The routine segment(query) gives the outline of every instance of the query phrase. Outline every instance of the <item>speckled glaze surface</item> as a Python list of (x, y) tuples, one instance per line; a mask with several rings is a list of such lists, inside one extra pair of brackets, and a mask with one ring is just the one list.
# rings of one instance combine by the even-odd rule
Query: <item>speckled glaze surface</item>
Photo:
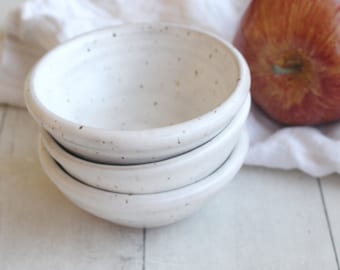
[(178, 188), (195, 182), (209, 175), (219, 167), (228, 157), (238, 140), (246, 121), (250, 107), (250, 95), (227, 127), (215, 137), (208, 142), (201, 146), (183, 154), (169, 159), (157, 162), (127, 166), (125, 165), (109, 165), (90, 162), (79, 158), (71, 154), (61, 147), (47, 132), (42, 130), (41, 140), (49, 153), (70, 175), (79, 180), (92, 186), (111, 191), (118, 192), (138, 194), (142, 194), (165, 191)]
[(130, 24), (105, 29), (83, 35), (61, 45), (50, 52), (35, 66), (27, 80), (25, 91), (25, 100), (28, 109), (37, 122), (65, 147), (69, 150), (90, 160), (119, 164), (129, 164), (158, 161), (185, 152), (202, 144), (217, 135), (231, 120), (248, 95), (250, 84), (249, 69), (241, 54), (230, 44), (208, 33), (181, 26), (160, 24)]
[(173, 223), (182, 219), (193, 213), (201, 207), (206, 200), (210, 198), (228, 182), (232, 179), (241, 167), (248, 149), (248, 138), (245, 132), (244, 132), (232, 153), (225, 163), (214, 173), (200, 181), (182, 188), (166, 192), (150, 194), (141, 194), (135, 195), (110, 192), (94, 188), (78, 181), (63, 171), (48, 153), (42, 144), (39, 145), (39, 153), (42, 166), (48, 176), (63, 193), (73, 202), (81, 208), (97, 216), (118, 224), (133, 227), (157, 227)]

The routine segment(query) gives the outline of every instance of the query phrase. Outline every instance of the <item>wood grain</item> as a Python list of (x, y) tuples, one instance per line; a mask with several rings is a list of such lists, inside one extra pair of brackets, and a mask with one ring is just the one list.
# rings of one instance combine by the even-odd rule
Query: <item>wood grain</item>
[(283, 269), (316, 269), (337, 269), (328, 233), (328, 229), (316, 180), (299, 172), (285, 172), (251, 168), (243, 168), (233, 183), (222, 191), (203, 211), (194, 217), (170, 227), (147, 231), (146, 238), (146, 269), (152, 270), (159, 269), (175, 270), (180, 269)]
[[(330, 235), (330, 228), (333, 232), (335, 246), (339, 250), (340, 232), (340, 217), (337, 210), (340, 194), (339, 175), (322, 180), (323, 193), (321, 193), (317, 180), (297, 171), (283, 171), (244, 167), (233, 182), (221, 192), (197, 214), (181, 222), (167, 227), (145, 231), (120, 227), (92, 216), (74, 206), (58, 191), (41, 170), (36, 151), (38, 128), (26, 110), (2, 106), (0, 113), (0, 269), (131, 269), (149, 270), (162, 269), (167, 270), (190, 269), (231, 269), (235, 270), (252, 269), (307, 270), (331, 269), (338, 270), (335, 254)], [(331, 228), (327, 222), (325, 210), (329, 213)]]
[(339, 209), (340, 201), (340, 176), (335, 174), (321, 179), (320, 184), (321, 191), (324, 197), (325, 209), (325, 214), (328, 220), (329, 224), (329, 237), (332, 242), (334, 251), (334, 256), (336, 260), (337, 264), (338, 270), (340, 269), (339, 259), (340, 251), (340, 213)]
[(0, 255), (0, 269), (123, 269), (142, 269), (143, 261), (143, 230), (136, 230), (119, 227), (90, 215), (71, 204), (56, 188), (49, 180), (43, 172), (38, 161), (36, 151), (37, 128), (25, 111), (16, 109), (8, 108), (4, 120), (3, 131), (0, 137)]

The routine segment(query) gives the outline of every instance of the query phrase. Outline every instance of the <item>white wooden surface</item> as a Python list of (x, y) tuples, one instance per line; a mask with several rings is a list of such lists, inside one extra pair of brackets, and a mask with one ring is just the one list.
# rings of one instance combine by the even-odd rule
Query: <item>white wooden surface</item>
[[(325, 212), (327, 216), (330, 236), (335, 254), (339, 255), (340, 249), (340, 210), (339, 212), (340, 206), (340, 179), (339, 175), (333, 175), (328, 177), (327, 177), (321, 181), (321, 190), (323, 194), (324, 198)], [(340, 269), (339, 262), (339, 258), (340, 257), (336, 256), (336, 261), (339, 269)]]
[[(315, 179), (297, 171), (283, 171), (244, 167), (233, 182), (222, 191), (197, 214), (179, 223), (163, 228), (148, 230), (129, 229), (114, 225), (90, 215), (74, 206), (58, 191), (41, 170), (37, 157), (36, 144), (38, 130), (32, 119), (25, 110), (0, 105), (0, 270), (25, 269), (138, 269), (143, 270), (176, 269), (243, 270), (247, 269), (276, 270), (340, 270), (338, 256), (340, 249), (340, 175), (334, 175), (321, 179)], [(6, 12), (14, 5), (22, 0), (8, 1), (0, 0), (0, 25)]]
[(148, 230), (129, 229), (114, 225), (90, 215), (74, 206), (58, 191), (41, 170), (37, 156), (36, 145), (38, 128), (25, 110), (1, 106), (0, 111), (0, 269), (138, 269), (142, 270), (169, 269), (217, 269), (277, 269), (302, 270), (338, 269), (336, 249), (340, 250), (340, 215), (337, 208), (340, 202), (340, 177), (335, 175), (319, 180), (296, 171), (283, 171), (244, 167), (233, 182), (222, 191), (197, 214), (179, 223), (163, 228)]
[(148, 231), (146, 235), (146, 269), (281, 269), (336, 269), (332, 247), (330, 243), (327, 225), (325, 220), (318, 187), (315, 180), (298, 172), (283, 172), (249, 168), (244, 168), (233, 183), (222, 192), (199, 214), (183, 223), (163, 229)]
[(0, 269), (129, 269), (142, 269), (143, 261), (143, 231), (123, 228), (93, 217), (69, 203), (42, 172), (38, 161), (36, 148), (37, 136), (37, 128), (25, 110), (9, 108), (1, 108), (0, 139)]

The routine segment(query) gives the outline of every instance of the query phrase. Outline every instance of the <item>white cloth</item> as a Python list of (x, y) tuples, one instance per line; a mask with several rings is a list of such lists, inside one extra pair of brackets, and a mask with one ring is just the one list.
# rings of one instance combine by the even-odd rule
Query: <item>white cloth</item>
[[(0, 102), (20, 106), (24, 106), (22, 91), (24, 79), (28, 71), (40, 56), (58, 44), (81, 33), (105, 26), (114, 25), (130, 22), (146, 22), (165, 21), (191, 25), (211, 31), (229, 41), (233, 38), (242, 13), (251, 0), (147, 0), (51, 0), (31, 0), (23, 4), (9, 16), (6, 28), (7, 34), (2, 51), (0, 66)], [(319, 177), (334, 173), (340, 173), (340, 122), (320, 128), (304, 127), (283, 128), (267, 118), (253, 106), (247, 125), (252, 143), (245, 164), (274, 168), (289, 169), (299, 169), (315, 177)]]

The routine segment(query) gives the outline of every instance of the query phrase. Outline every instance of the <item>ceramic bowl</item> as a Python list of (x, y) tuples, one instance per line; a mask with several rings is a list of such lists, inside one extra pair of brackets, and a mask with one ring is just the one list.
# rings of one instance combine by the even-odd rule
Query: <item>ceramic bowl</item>
[(166, 191), (178, 188), (195, 182), (207, 176), (217, 169), (228, 157), (235, 145), (245, 124), (250, 108), (250, 96), (232, 121), (231, 124), (215, 137), (203, 145), (181, 155), (161, 161), (150, 163), (134, 165), (109, 165), (90, 162), (72, 155), (60, 146), (46, 131), (42, 131), (42, 141), (48, 152), (70, 175), (87, 184), (107, 190), (111, 191), (136, 194)]
[(160, 24), (129, 24), (100, 30), (83, 35), (61, 45), (46, 54), (33, 69), (27, 79), (25, 90), (25, 99), (28, 110), (39, 124), (44, 128), (61, 144), (70, 151), (89, 160), (113, 164), (132, 164), (158, 161), (187, 151), (201, 145), (218, 134), (231, 120), (248, 95), (250, 86), (249, 69), (243, 57), (234, 47), (225, 41), (208, 33), (181, 26)]
[(233, 152), (224, 164), (212, 174), (202, 180), (188, 186), (170, 191), (150, 194), (141, 194), (135, 195), (131, 194), (117, 193), (106, 191), (89, 186), (81, 182), (67, 174), (48, 153), (42, 144), (39, 145), (39, 153), (42, 166), (44, 170), (49, 177), (55, 184), (70, 200), (81, 208), (97, 216), (108, 220), (114, 223), (132, 227), (155, 227), (169, 224), (181, 220), (194, 212), (200, 208), (206, 200), (210, 198), (235, 176), (244, 161), (248, 146), (248, 139), (246, 133), (243, 133)]

